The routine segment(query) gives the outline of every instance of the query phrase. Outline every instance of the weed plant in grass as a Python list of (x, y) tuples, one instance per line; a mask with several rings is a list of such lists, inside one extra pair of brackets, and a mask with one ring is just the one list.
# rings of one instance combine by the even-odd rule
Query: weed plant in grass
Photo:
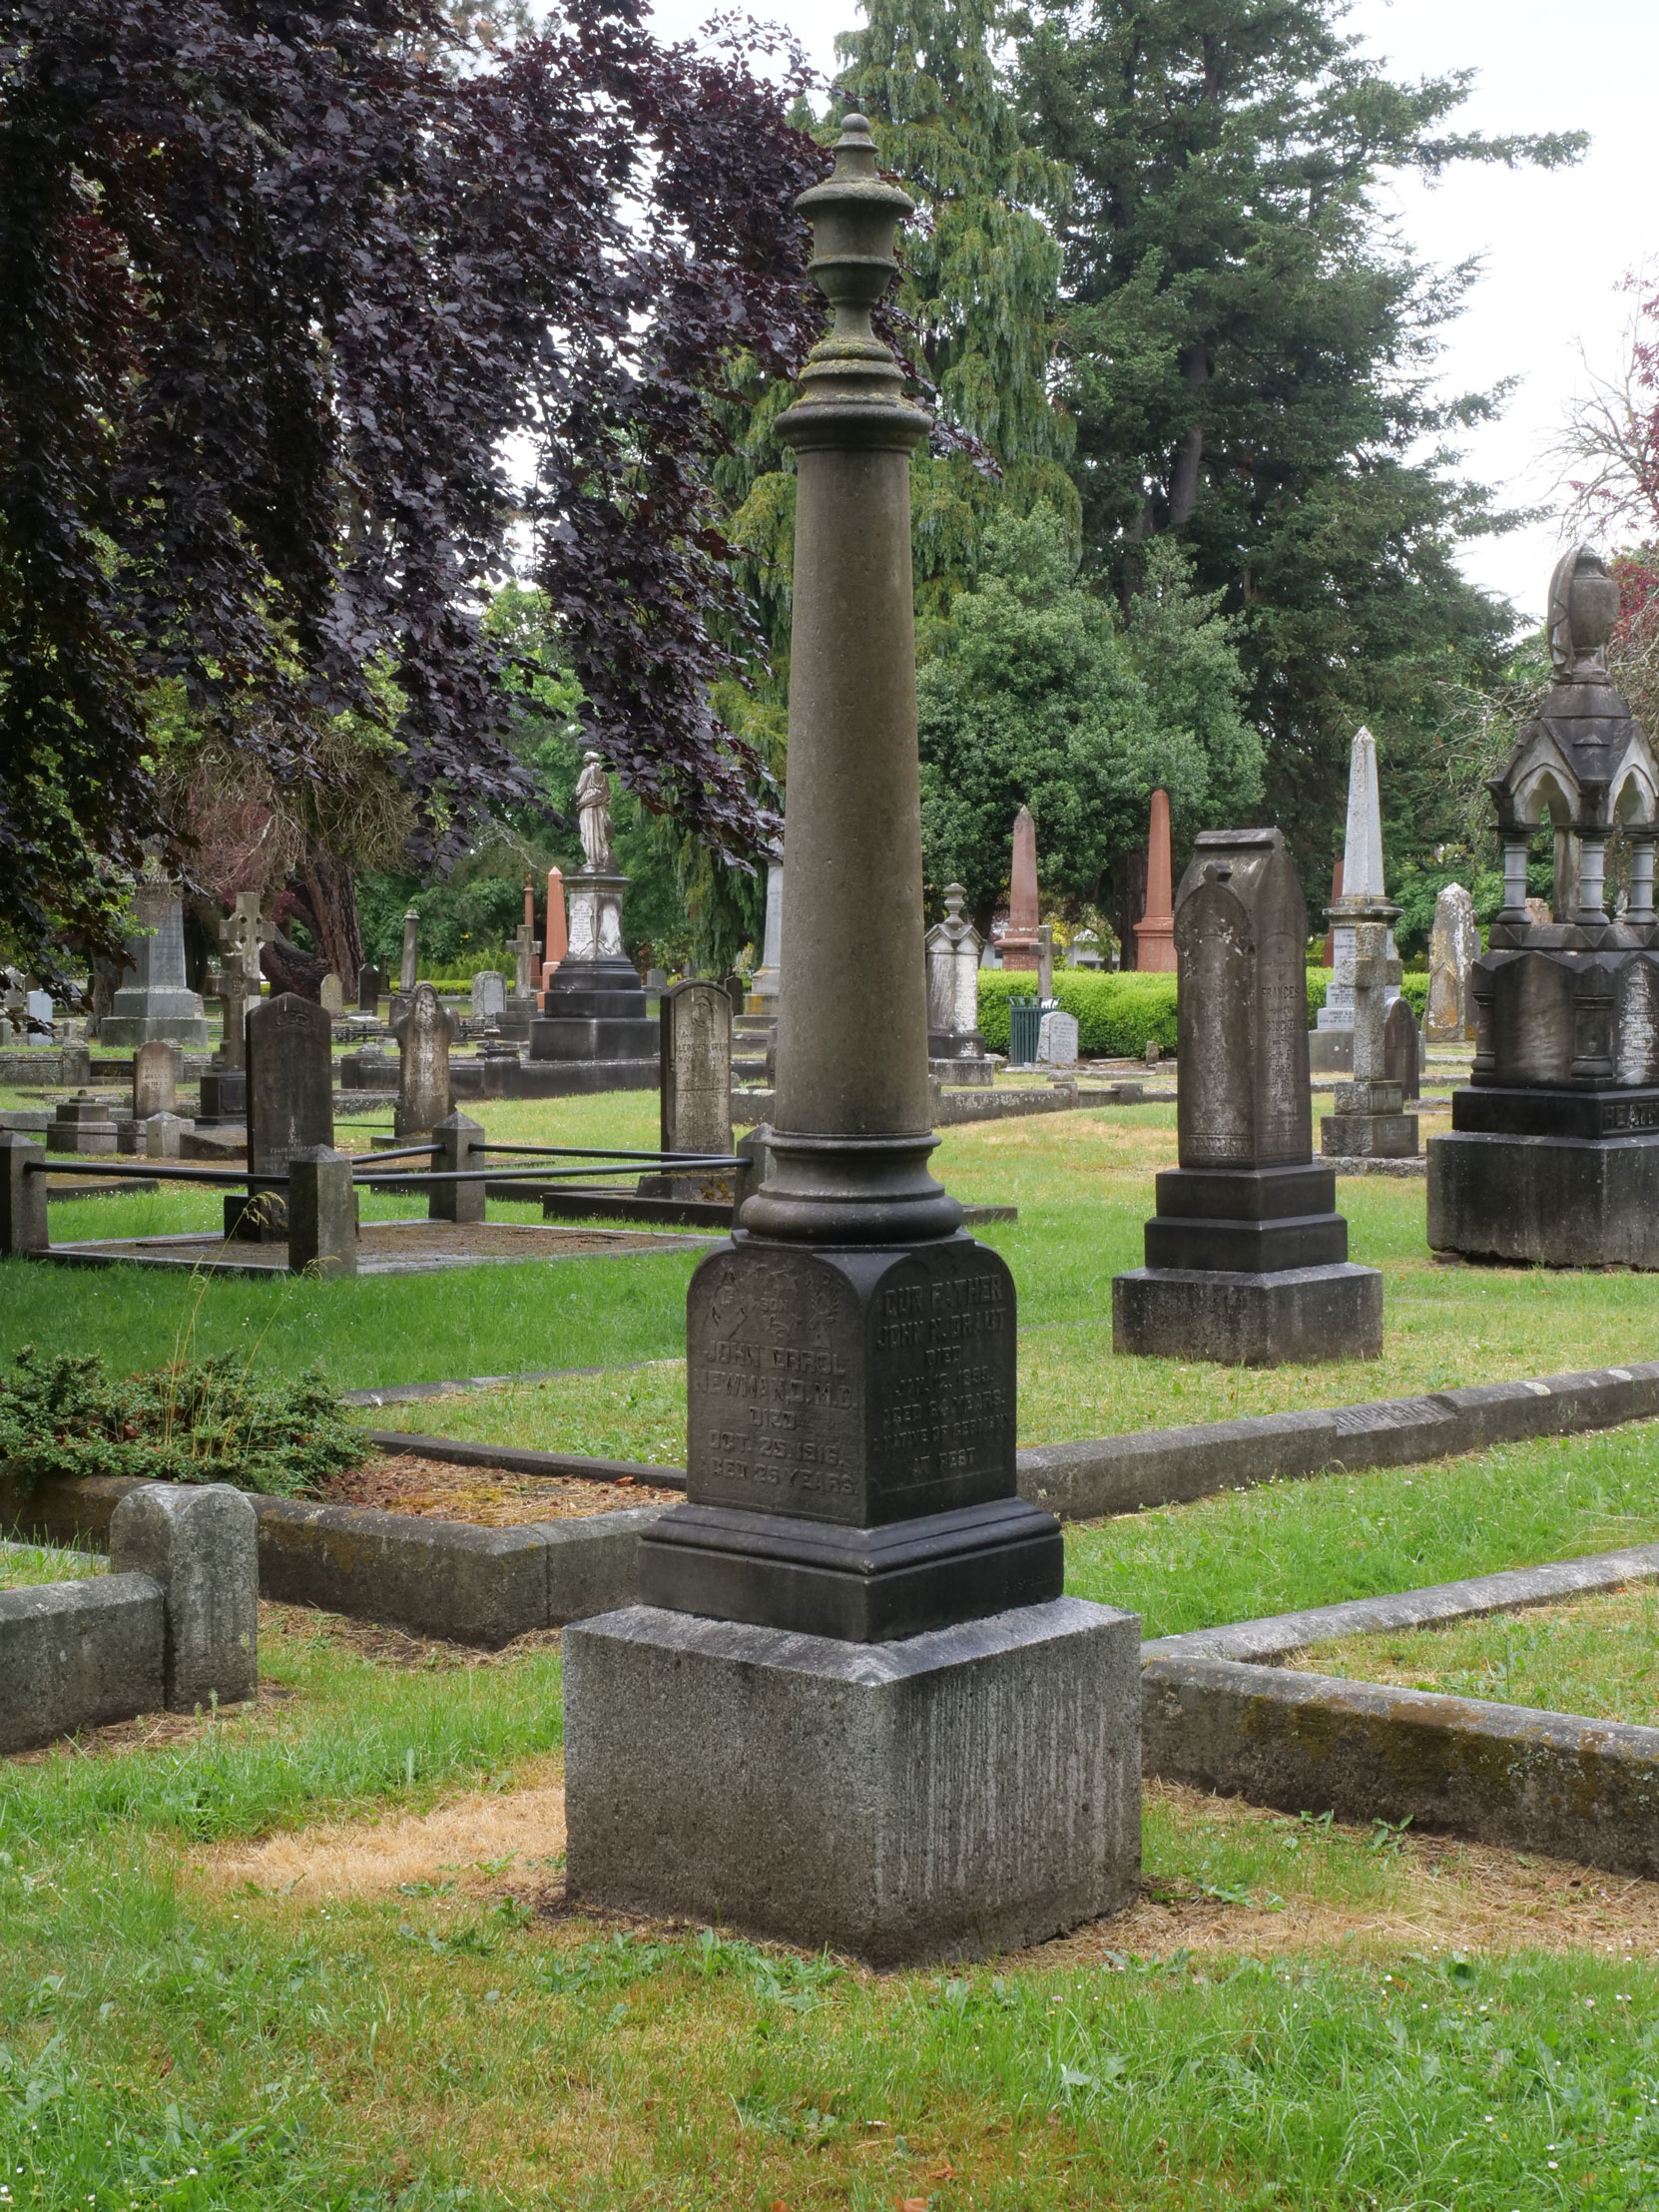
[(1659, 1724), (1659, 1590), (1641, 1586), (1522, 1613), (1411, 1632), (1356, 1637), (1303, 1654), (1296, 1663), (1305, 1669), (1361, 1680), (1387, 1683), (1535, 1709), (1559, 1711), (1653, 1727)]

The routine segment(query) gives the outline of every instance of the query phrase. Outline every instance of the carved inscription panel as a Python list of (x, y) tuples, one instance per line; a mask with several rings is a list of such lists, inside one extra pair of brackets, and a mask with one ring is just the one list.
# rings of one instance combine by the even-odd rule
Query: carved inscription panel
[(987, 1249), (967, 1244), (914, 1252), (891, 1266), (879, 1280), (867, 1319), (870, 1340), (869, 1518), (874, 1523), (1013, 1495), (1016, 1375), (1014, 1286), (1004, 1262)]
[(688, 1494), (692, 1500), (864, 1526), (1014, 1493), (1015, 1304), (1011, 1276), (996, 1254), (965, 1241), (888, 1257), (878, 1253), (819, 1254), (746, 1244), (706, 1260), (694, 1279), (688, 1307)]
[(688, 1496), (693, 1500), (856, 1524), (862, 1517), (863, 1384), (860, 1323), (854, 1289), (832, 1265), (810, 1253), (767, 1251), (748, 1246), (715, 1255), (696, 1271), (688, 1304)]

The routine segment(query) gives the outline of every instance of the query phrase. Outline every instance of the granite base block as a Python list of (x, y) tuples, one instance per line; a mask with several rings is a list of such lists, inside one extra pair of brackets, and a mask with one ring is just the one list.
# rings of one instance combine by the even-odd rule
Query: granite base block
[(1321, 1118), (1321, 1155), (1328, 1159), (1369, 1158), (1404, 1159), (1416, 1156), (1420, 1145), (1418, 1116), (1404, 1113), (1337, 1113)]
[(896, 1642), (858, 1645), (636, 1606), (565, 1631), (567, 1886), (571, 1900), (721, 1923), (753, 1935), (841, 1950), (879, 1967), (986, 1954), (1039, 1941), (1126, 1905), (1137, 1891), (1140, 1861), (1138, 1617), (1074, 1599), (1061, 1598)]
[(1659, 1134), (1600, 1140), (1455, 1131), (1428, 1140), (1426, 1240), (1432, 1250), (1456, 1253), (1470, 1259), (1572, 1268), (1615, 1266), (1659, 1271)]
[(1113, 1278), (1113, 1338), (1115, 1353), (1256, 1366), (1380, 1357), (1382, 1349), (1382, 1278), (1379, 1271), (1347, 1263), (1266, 1273), (1141, 1268)]

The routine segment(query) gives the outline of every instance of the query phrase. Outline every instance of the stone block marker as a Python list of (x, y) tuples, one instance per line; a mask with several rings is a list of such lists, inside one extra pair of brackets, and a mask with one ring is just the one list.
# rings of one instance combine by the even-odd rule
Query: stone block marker
[(31, 1135), (12, 1129), (0, 1129), (0, 1257), (47, 1251), (49, 1247), (47, 1176), (30, 1170), (44, 1166), (46, 1147)]
[(644, 1912), (686, 1914), (811, 1946), (834, 1943), (873, 1965), (983, 1955), (1036, 1942), (1128, 1903), (1140, 1875), (1137, 1617), (1062, 1597), (894, 1642), (862, 1645), (636, 1606), (566, 1630), (568, 1892)]
[(0, 1754), (32, 1749), (83, 1727), (104, 1725), (164, 1706), (164, 1596), (159, 1584), (146, 1573), (122, 1573), (0, 1593)]
[(215, 1701), (234, 1704), (256, 1696), (258, 1677), (258, 1523), (249, 1495), (225, 1483), (199, 1486), (149, 1483), (136, 1486), (118, 1505), (110, 1521), (110, 1561), (114, 1577), (149, 1576), (165, 1597), (164, 1702), (169, 1710), (189, 1712)]
[(357, 1271), (357, 1210), (350, 1156), (327, 1146), (297, 1147), (288, 1161), (287, 1224), (288, 1266), (289, 1274), (312, 1274), (326, 1279), (355, 1275)]
[[(453, 1173), (484, 1164), (476, 1149), (484, 1141), (485, 1131), (480, 1124), (456, 1110), (436, 1123), (432, 1132), (436, 1147), (432, 1162), (434, 1171)], [(487, 1201), (486, 1186), (482, 1180), (431, 1185), (427, 1215), (429, 1219), (471, 1224), (486, 1220)]]
[(1143, 1771), (1288, 1812), (1335, 1813), (1339, 1819), (1403, 1821), (1647, 1879), (1659, 1877), (1659, 1730), (1204, 1657), (1149, 1660), (1142, 1675)]

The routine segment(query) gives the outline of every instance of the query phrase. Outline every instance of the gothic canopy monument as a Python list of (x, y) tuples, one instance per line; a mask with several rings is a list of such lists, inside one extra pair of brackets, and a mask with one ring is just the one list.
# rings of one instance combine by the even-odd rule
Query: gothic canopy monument
[[(1504, 902), (1472, 973), (1476, 1047), (1469, 1085), (1453, 1094), (1451, 1131), (1428, 1144), (1428, 1243), (1470, 1258), (1565, 1266), (1621, 1265), (1659, 1269), (1659, 921), (1653, 905), (1654, 841), (1659, 830), (1659, 770), (1651, 741), (1607, 679), (1606, 646), (1618, 614), (1619, 589), (1598, 555), (1578, 547), (1559, 562), (1550, 586), (1548, 625), (1553, 674), (1538, 713), (1522, 727), (1503, 775), (1489, 783), (1503, 848)], [(1526, 868), (1534, 837), (1547, 822), (1554, 831), (1556, 871), (1553, 917), (1539, 922), (1527, 913)], [(1609, 914), (1605, 876), (1608, 845), (1616, 837), (1628, 857), (1628, 893), (1622, 913)]]

